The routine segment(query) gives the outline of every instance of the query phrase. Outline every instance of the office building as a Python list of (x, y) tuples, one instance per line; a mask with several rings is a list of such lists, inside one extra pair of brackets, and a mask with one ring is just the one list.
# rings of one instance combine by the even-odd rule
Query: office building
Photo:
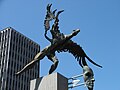
[(30, 90), (30, 80), (34, 79), (39, 77), (39, 63), (38, 63), (31, 69), (25, 72), (20, 75), (16, 76), (15, 73), (21, 69), (34, 58), (34, 57), (40, 50), (40, 46), (36, 43), (22, 34), (13, 29), (14, 28), (9, 27), (5, 29), (0, 31), (0, 90)]

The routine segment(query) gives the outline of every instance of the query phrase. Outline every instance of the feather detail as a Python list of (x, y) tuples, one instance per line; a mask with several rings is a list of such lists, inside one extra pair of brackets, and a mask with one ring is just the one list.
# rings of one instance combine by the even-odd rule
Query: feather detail
[[(76, 58), (78, 62), (79, 61), (80, 66), (84, 65), (88, 65), (87, 64), (85, 60), (86, 57), (92, 64), (93, 64), (97, 66), (102, 68), (103, 67), (99, 65), (93, 61), (88, 57), (84, 51), (81, 46), (71, 40), (69, 40), (69, 41), (65, 43), (62, 47), (63, 48), (59, 48), (59, 50), (57, 50), (58, 53), (63, 52), (68, 52), (72, 54), (75, 58), (75, 60)], [(82, 62), (81, 63), (81, 61), (82, 61)]]

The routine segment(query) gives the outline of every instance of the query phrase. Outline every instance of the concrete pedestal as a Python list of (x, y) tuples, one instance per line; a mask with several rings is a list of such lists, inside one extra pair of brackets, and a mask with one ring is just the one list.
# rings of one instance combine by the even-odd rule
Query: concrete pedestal
[(31, 80), (30, 85), (30, 90), (68, 90), (68, 79), (60, 74), (58, 73), (55, 73), (48, 75), (37, 79)]

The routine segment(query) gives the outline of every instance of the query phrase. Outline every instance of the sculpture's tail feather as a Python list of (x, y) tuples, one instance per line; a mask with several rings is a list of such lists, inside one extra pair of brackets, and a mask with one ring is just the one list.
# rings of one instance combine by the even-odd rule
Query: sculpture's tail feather
[(76, 61), (78, 61), (80, 66), (83, 68), (82, 59), (82, 57), (80, 57), (79, 60)]
[(82, 61), (81, 59), (82, 62), (81, 62), (83, 66), (88, 66), (86, 61), (85, 58), (86, 57), (82, 57)]
[(102, 66), (98, 64), (93, 61), (86, 55), (86, 58), (93, 64), (97, 66), (102, 68)]
[(31, 68), (35, 65), (35, 63), (39, 61), (40, 60), (35, 59), (37, 60), (33, 60), (22, 68), (21, 70), (14, 74), (19, 75), (27, 70)]

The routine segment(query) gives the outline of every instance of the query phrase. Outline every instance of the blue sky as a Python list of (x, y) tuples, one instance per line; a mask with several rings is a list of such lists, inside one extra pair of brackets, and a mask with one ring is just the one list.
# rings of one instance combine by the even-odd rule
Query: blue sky
[[(89, 65), (93, 70), (95, 74), (95, 80), (96, 78), (94, 90), (120, 90), (119, 79), (120, 81), (120, 69), (119, 71), (120, 65), (120, 56), (119, 58), (120, 52), (120, 1), (118, 0), (63, 0), (11, 0), (0, 0), (0, 30), (10, 26), (33, 40), (38, 43), (40, 44), (41, 48), (42, 49), (50, 43), (44, 38), (44, 27), (43, 25), (46, 12), (46, 6), (49, 2), (53, 4), (52, 9), (56, 9), (60, 10), (62, 9), (66, 10), (60, 15), (60, 29), (62, 33), (68, 34), (72, 32), (72, 30), (79, 28), (81, 31), (77, 36), (72, 39), (79, 44), (85, 51), (90, 58), (96, 62), (102, 65), (103, 67), (102, 69), (95, 66), (88, 62)], [(55, 72), (58, 72), (67, 77), (69, 77), (83, 73), (81, 68), (72, 55), (67, 53), (59, 53), (61, 54), (57, 54), (57, 56), (60, 62), (58, 67)], [(48, 71), (52, 63), (46, 58), (44, 58), (40, 63), (40, 75), (43, 76), (48, 74)], [(86, 88), (82, 87), (78, 87), (73, 89), (74, 90), (86, 90)]]

